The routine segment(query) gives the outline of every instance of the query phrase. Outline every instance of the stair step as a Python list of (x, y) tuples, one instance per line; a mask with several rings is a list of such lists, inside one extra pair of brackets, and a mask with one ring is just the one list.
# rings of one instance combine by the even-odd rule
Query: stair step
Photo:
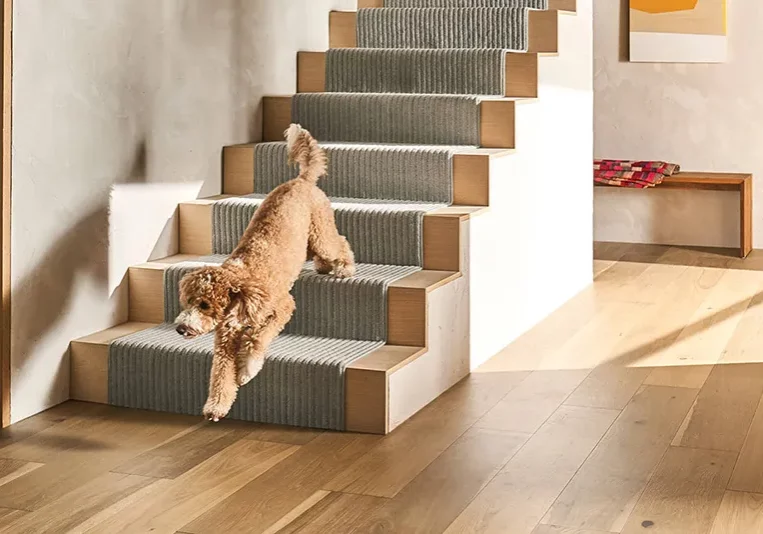
[[(425, 271), (405, 267), (360, 265), (355, 278), (345, 280), (323, 277), (308, 270), (295, 286), (294, 294), (298, 305), (294, 320), (287, 326), (286, 333), (331, 337), (379, 340), (402, 346), (427, 346), (426, 315), (427, 311), (426, 294), (459, 278), (461, 273), (444, 271)], [(198, 267), (223, 262), (223, 256), (193, 257), (181, 256), (182, 260), (175, 262), (173, 257), (157, 262), (151, 262), (134, 266), (128, 269), (130, 321), (143, 323), (173, 322), (180, 310), (178, 300), (178, 283), (184, 274)], [(320, 330), (305, 329), (305, 323), (316, 322), (312, 314), (319, 314), (325, 321), (317, 324)], [(385, 284), (384, 295), (379, 295), (379, 288), (374, 288), (373, 284)]]
[[(349, 279), (341, 279), (316, 273), (313, 268), (312, 262), (308, 262), (292, 290), (297, 306), (294, 316), (284, 330), (285, 334), (360, 340), (387, 341), (387, 299), (390, 285), (421, 269), (414, 267), (358, 264), (356, 275)], [(183, 262), (169, 266), (164, 272), (164, 322), (173, 322), (182, 310), (179, 301), (179, 282), (186, 274), (204, 265), (220, 265), (227, 257), (219, 255), (201, 258), (195, 262)]]
[[(180, 226), (179, 231), (180, 253), (202, 256), (218, 253), (230, 253), (235, 242), (235, 236), (243, 233), (243, 225), (247, 213), (253, 213), (258, 202), (255, 198), (253, 206), (251, 197), (222, 196), (181, 203), (179, 209)], [(462, 223), (487, 211), (485, 207), (451, 206), (429, 211), (424, 215), (421, 231), (422, 242), (420, 246), (424, 269), (434, 271), (448, 271), (461, 272), (462, 244)], [(215, 207), (219, 201), (236, 201), (240, 206), (240, 212), (226, 229), (227, 236), (219, 249), (213, 245), (213, 222)], [(393, 235), (392, 242), (381, 242), (402, 250), (399, 234), (387, 229)], [(387, 261), (370, 261), (358, 258), (356, 250), (357, 262), (393, 264)], [(413, 224), (407, 228), (409, 232), (407, 239), (411, 239), (411, 226), (415, 234), (418, 224)], [(412, 256), (415, 252), (408, 250), (407, 254)], [(338, 205), (334, 204), (334, 209), (341, 209)], [(353, 230), (356, 234), (362, 228)], [(409, 221), (417, 222), (411, 217)], [(374, 246), (366, 243), (369, 248)]]
[[(537, 54), (507, 52), (503, 49), (387, 49), (365, 48), (336, 48), (323, 53), (299, 53), (298, 58), (298, 82), (299, 92), (339, 92), (483, 95), (532, 98), (537, 96), (538, 60)], [(314, 84), (314, 91), (303, 91), (305, 73), (322, 76)]]
[[(356, 12), (335, 11), (330, 13), (330, 48), (501, 48), (514, 51), (547, 54), (558, 54), (558, 10), (531, 10), (519, 8), (478, 8), (382, 8), (360, 9)], [(488, 27), (495, 31), (484, 31)]]
[[(386, 433), (393, 427), (388, 411), (391, 402), (404, 403), (407, 399), (395, 397), (388, 385), (391, 376), (401, 371), (427, 352), (423, 347), (409, 347), (283, 335), (276, 343), (260, 376), (242, 389), (230, 417), (261, 422), (276, 422), (360, 432)], [(169, 324), (127, 323), (72, 342), (72, 398), (76, 400), (198, 415), (205, 400), (212, 343), (211, 335), (190, 341), (177, 335)], [(324, 361), (310, 367), (309, 375), (288, 375), (311, 381), (322, 379), (319, 387), (306, 387), (305, 383), (288, 384), (284, 369), (302, 369), (297, 354)], [(333, 396), (324, 395), (331, 388)], [(317, 370), (325, 371), (319, 378)]]
[(524, 7), (534, 9), (541, 9), (574, 12), (576, 11), (576, 0), (358, 0), (358, 8), (377, 8), (386, 7), (390, 8), (411, 7), (424, 7), (428, 8), (441, 7)]
[[(328, 196), (351, 198), (385, 198), (405, 201), (451, 203), (458, 205), (487, 206), (489, 201), (490, 162), (494, 158), (511, 154), (512, 150), (452, 147), (338, 143), (320, 143), (330, 160), (329, 174), (318, 183)], [(287, 163), (285, 141), (224, 147), (223, 153), (223, 192), (235, 195), (266, 194), (279, 185), (297, 176), (299, 169)]]
[(390, 143), (421, 145), (464, 145), (507, 149), (515, 147), (515, 99), (456, 95), (421, 95), (346, 93), (302, 93), (289, 97), (265, 97), (263, 101), (263, 141), (282, 141), (284, 131), (291, 122), (296, 122), (312, 132), (318, 141), (327, 142)]
[[(422, 244), (423, 230), (423, 218), (426, 212), (442, 208), (444, 204), (402, 203), (393, 201), (333, 199), (332, 203), (338, 231), (350, 241), (357, 263), (367, 263), (391, 265), (423, 266)], [(213, 254), (230, 254), (237, 245), (258, 207), (266, 195), (251, 195), (218, 201), (213, 206), (213, 224), (212, 228)]]

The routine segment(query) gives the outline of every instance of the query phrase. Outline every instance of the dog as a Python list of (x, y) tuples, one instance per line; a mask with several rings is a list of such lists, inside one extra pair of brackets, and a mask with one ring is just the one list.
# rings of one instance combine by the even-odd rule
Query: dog
[(175, 321), (177, 333), (190, 339), (215, 330), (215, 345), (207, 400), (202, 412), (206, 419), (216, 422), (225, 417), (234, 403), (239, 388), (253, 379), (262, 369), (269, 344), (280, 334), (295, 310), (295, 302), (290, 292), (304, 265), (306, 257), (312, 257), (317, 272), (341, 278), (352, 277), (355, 272), (354, 255), (346, 238), (338, 233), (329, 199), (317, 185), (318, 180), (327, 173), (327, 156), (310, 133), (297, 124), (292, 124), (285, 132), (289, 163), (299, 165), (299, 176), (275, 188), (264, 200), (256, 212), (237, 247), (222, 265), (205, 267), (187, 274), (180, 282), (180, 302), (183, 309)]

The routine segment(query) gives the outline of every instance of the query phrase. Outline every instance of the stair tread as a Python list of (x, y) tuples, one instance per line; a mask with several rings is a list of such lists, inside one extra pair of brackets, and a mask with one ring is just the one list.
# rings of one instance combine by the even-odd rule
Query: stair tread
[[(357, 13), (357, 46), (361, 48), (498, 48), (521, 51), (527, 50), (529, 29), (528, 9), (523, 7), (444, 7), (424, 8), (416, 7), (394, 8), (375, 8), (359, 9)], [(493, 31), (484, 31), (489, 27)]]
[(510, 7), (517, 8), (548, 9), (548, 0), (385, 0), (384, 5), (385, 8), (409, 8), (413, 7), (426, 8), (457, 7), (471, 8), (476, 7)]
[[(402, 278), (389, 284), (389, 287), (412, 289), (422, 289), (428, 292), (432, 291), (460, 277), (461, 273), (452, 271), (418, 270), (413, 271), (407, 266), (392, 266), (376, 264), (365, 264), (361, 263), (356, 265), (357, 271), (353, 277), (345, 279), (332, 279), (339, 283), (351, 283), (355, 280), (372, 280), (392, 273), (406, 275)], [(131, 268), (136, 269), (165, 270), (171, 266), (180, 267), (184, 264), (195, 265), (217, 265), (223, 263), (228, 256), (224, 255), (197, 256), (191, 255), (177, 255), (154, 261), (136, 265)], [(301, 276), (325, 276), (315, 273), (311, 261), (306, 261)]]
[[(489, 157), (499, 157), (512, 154), (517, 151), (512, 148), (483, 148), (473, 145), (434, 145), (395, 143), (373, 143), (351, 142), (329, 142), (319, 141), (319, 147), (330, 149), (351, 149), (356, 148), (372, 150), (396, 150), (413, 151), (430, 149), (434, 151), (442, 150), (447, 151), (455, 150), (454, 155), (479, 155)], [(285, 141), (269, 141), (257, 143), (248, 143), (226, 146), (226, 148), (253, 148), (259, 145), (286, 145)], [(236, 195), (225, 194), (210, 198), (230, 198)]]
[[(390, 372), (398, 368), (402, 362), (407, 362), (409, 358), (420, 355), (427, 350), (423, 347), (413, 347), (384, 344), (364, 358), (352, 364), (351, 368), (374, 370), (382, 370)], [(170, 323), (126, 322), (74, 340), (71, 342), (107, 346), (119, 339), (143, 331), (160, 327), (168, 332), (167, 336), (169, 339)], [(283, 334), (282, 336), (297, 339), (295, 338), (330, 340), (332, 339), (339, 340), (339, 338), (320, 338), (313, 336), (305, 336), (294, 334)], [(352, 341), (363, 341), (361, 340), (348, 340)]]
[(156, 326), (156, 323), (134, 322), (126, 322), (121, 324), (74, 340), (75, 343), (83, 343), (101, 345), (107, 345), (119, 338)]
[[(429, 211), (446, 207), (448, 206), (443, 203), (409, 201), (385, 199), (359, 199), (353, 198), (331, 197), (330, 199), (333, 210), (375, 211), (390, 212), (412, 212)], [(226, 198), (218, 201), (242, 203), (257, 205), (261, 204), (267, 195), (260, 193)]]

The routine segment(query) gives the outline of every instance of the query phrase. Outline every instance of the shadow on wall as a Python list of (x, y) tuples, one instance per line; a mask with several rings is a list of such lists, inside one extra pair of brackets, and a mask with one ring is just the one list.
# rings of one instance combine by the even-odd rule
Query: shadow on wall
[[(80, 277), (87, 276), (89, 282), (106, 288), (108, 275), (108, 251), (109, 217), (108, 197), (103, 204), (85, 215), (63, 235), (57, 239), (53, 245), (29, 273), (14, 289), (15, 299), (17, 303), (13, 316), (14, 334), (12, 350), (14, 354), (14, 366), (20, 370), (27, 370), (27, 360), (48, 333), (60, 324), (72, 303), (75, 285)], [(132, 169), (121, 179), (116, 179), (115, 183), (145, 183), (146, 171), (146, 140), (139, 143), (136, 149)], [(68, 381), (69, 369), (65, 351), (62, 355), (56, 375)], [(127, 309), (126, 295), (123, 290), (113, 296), (117, 301), (117, 310)], [(48, 402), (55, 402), (52, 391), (48, 390)]]

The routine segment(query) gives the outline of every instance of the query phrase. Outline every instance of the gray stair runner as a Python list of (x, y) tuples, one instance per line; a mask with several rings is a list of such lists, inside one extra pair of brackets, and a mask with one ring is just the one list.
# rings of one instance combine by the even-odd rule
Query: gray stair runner
[[(320, 181), (319, 185), (326, 194), (332, 197), (399, 200), (417, 202), (452, 203), (453, 193), (452, 158), (455, 153), (475, 147), (418, 146), (385, 144), (381, 145), (338, 143), (321, 143), (322, 148), (326, 151), (329, 162), (328, 176)], [(255, 146), (254, 193), (266, 194), (279, 185), (297, 176), (298, 168), (287, 164), (287, 148), (285, 142), (260, 143)]]
[[(442, 204), (408, 203), (392, 201), (353, 199), (334, 199), (332, 203), (339, 232), (347, 238), (350, 243), (358, 263), (415, 266), (423, 266), (422, 236), (423, 232), (423, 217), (429, 211), (442, 207)], [(218, 200), (213, 205), (213, 253), (218, 254), (230, 254), (237, 245), (258, 206), (264, 198), (264, 194)]]
[(310, 131), (319, 141), (340, 142), (429, 144), (438, 145), (480, 145), (480, 97), (464, 95), (427, 95), (348, 93), (304, 93), (293, 96), (292, 120)]
[[(330, 429), (344, 430), (344, 375), (348, 365), (382, 346), (386, 338), (386, 301), (389, 284), (421, 268), (424, 214), (452, 201), (452, 156), (458, 149), (480, 145), (480, 100), (502, 94), (505, 86), (505, 51), (528, 48), (528, 8), (547, 8), (546, 0), (385, 0), (386, 7), (358, 11), (358, 50), (330, 51), (327, 57), (327, 93), (295, 95), (291, 118), (310, 131), (329, 152), (329, 176), (319, 183), (332, 197), (339, 229), (350, 241), (359, 264), (357, 276), (343, 281), (314, 273), (309, 263), (292, 290), (299, 305), (292, 321), (271, 346), (262, 372), (241, 390), (229, 418)], [(177, 286), (184, 273), (200, 265), (224, 260), (221, 255), (169, 267), (165, 272), (166, 323), (114, 341), (110, 347), (108, 370), (108, 402), (121, 406), (199, 415), (206, 400), (213, 345), (212, 334), (190, 341), (177, 334), (169, 321), (178, 314)], [(296, 174), (286, 163), (285, 143), (268, 143), (255, 148), (254, 195), (217, 201), (213, 206), (213, 247), (216, 255), (230, 254), (266, 193)]]
[[(292, 292), (298, 308), (284, 332), (301, 335), (379, 341), (385, 340), (387, 331), (387, 289), (391, 283), (420, 270), (419, 267), (364, 264), (358, 264), (356, 275), (350, 279), (341, 279), (316, 273), (311, 262), (307, 263)], [(165, 271), (164, 281), (165, 293), (165, 322), (173, 322), (181, 310), (179, 299), (179, 283), (184, 275), (202, 266), (222, 263), (226, 256), (217, 255), (202, 258), (193, 262), (184, 262), (172, 265)]]
[(427, 49), (346, 48), (328, 50), (326, 57), (326, 92), (391, 93), (452, 94), (505, 96), (506, 80), (506, 49)]
[(449, 48), (495, 48), (526, 52), (528, 48), (529, 23), (528, 10), (524, 8), (482, 7), (472, 8), (371, 8), (358, 10), (357, 27), (357, 47), (362, 48), (412, 48), (416, 49)]
[[(228, 417), (242, 420), (340, 430), (344, 429), (344, 371), (350, 363), (382, 346), (384, 342), (282, 335), (271, 344), (266, 364), (258, 376), (239, 391), (238, 397)], [(165, 324), (114, 341), (110, 346), (108, 394), (110, 404), (132, 408), (199, 415), (206, 400), (213, 348), (213, 334), (188, 341), (177, 334), (172, 324)]]
[(548, 0), (385, 0), (384, 7), (391, 8), (459, 8), (482, 7), (503, 7), (526, 8), (545, 10), (548, 9)]

